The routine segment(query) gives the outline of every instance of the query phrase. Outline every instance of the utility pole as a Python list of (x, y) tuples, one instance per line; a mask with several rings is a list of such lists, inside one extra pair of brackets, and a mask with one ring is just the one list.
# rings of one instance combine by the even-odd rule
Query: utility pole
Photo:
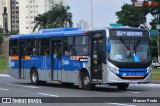
[(91, 30), (93, 27), (93, 1), (91, 0)]

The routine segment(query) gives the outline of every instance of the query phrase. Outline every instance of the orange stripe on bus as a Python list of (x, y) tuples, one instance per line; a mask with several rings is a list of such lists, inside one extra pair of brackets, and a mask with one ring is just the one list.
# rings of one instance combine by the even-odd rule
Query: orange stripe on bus
[[(11, 56), (11, 60), (19, 60), (19, 56)], [(25, 60), (30, 60), (30, 56), (25, 56)]]
[(20, 58), (17, 56), (11, 56), (11, 60), (18, 60)]
[(30, 60), (30, 56), (25, 56), (25, 60)]

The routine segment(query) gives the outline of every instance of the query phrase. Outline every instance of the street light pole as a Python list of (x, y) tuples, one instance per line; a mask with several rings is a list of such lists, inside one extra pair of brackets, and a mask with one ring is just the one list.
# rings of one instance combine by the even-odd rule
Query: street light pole
[(91, 1), (91, 30), (93, 27), (93, 5), (92, 2), (93, 4), (92, 0)]

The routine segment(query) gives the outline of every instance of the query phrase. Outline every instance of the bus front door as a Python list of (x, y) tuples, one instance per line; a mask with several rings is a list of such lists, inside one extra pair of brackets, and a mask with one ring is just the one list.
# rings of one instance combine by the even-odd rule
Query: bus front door
[(61, 40), (51, 40), (51, 48), (50, 46), (51, 51), (50, 56), (51, 54), (51, 80), (54, 81), (61, 81), (61, 65), (62, 67), (61, 62), (61, 52), (62, 54), (61, 50), (62, 52), (61, 48), (62, 44)]
[(103, 34), (101, 31), (100, 35), (97, 35), (97, 33), (93, 34), (95, 33), (90, 34), (92, 35), (91, 38), (92, 36), (91, 41), (91, 62), (92, 60), (91, 65), (91, 76), (92, 82), (102, 82), (102, 66), (104, 62), (104, 56), (105, 58), (104, 49), (105, 51), (104, 47), (105, 49), (104, 43)]
[(19, 54), (18, 52), (19, 58), (19, 79), (24, 79), (26, 75), (25, 70), (25, 42), (19, 42)]

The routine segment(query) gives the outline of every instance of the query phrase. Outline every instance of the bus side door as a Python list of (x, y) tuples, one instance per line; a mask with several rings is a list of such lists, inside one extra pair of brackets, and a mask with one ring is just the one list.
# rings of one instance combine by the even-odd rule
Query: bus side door
[(61, 81), (62, 74), (60, 73), (62, 73), (61, 69), (62, 65), (61, 59), (62, 49), (62, 41), (60, 40), (51, 40), (51, 44), (50, 48), (51, 52), (50, 50), (51, 54), (50, 52), (51, 60), (51, 80), (53, 81), (54, 80)]
[(21, 40), (19, 43), (19, 51), (18, 49), (19, 53), (18, 51), (19, 63), (19, 78), (22, 79), (20, 78), (24, 79), (26, 75), (25, 68), (25, 50), (26, 46), (24, 41), (22, 42)]

